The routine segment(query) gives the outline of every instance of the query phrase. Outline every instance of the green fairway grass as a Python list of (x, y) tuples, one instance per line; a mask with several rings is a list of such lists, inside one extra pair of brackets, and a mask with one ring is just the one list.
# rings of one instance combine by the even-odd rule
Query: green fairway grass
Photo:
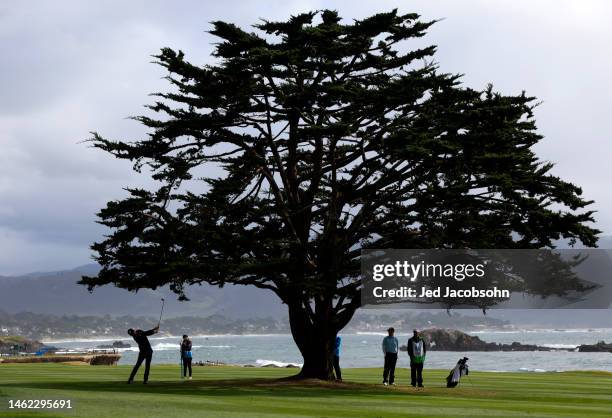
[[(398, 387), (385, 387), (380, 385), (382, 369), (347, 369), (343, 371), (344, 384), (307, 381), (277, 380), (297, 373), (295, 369), (224, 367), (195, 367), (193, 381), (180, 381), (178, 366), (154, 365), (148, 386), (139, 381), (131, 385), (125, 383), (130, 370), (129, 366), (84, 366), (53, 364), (0, 364), (0, 416), (144, 417), (226, 417), (247, 416), (272, 417), (297, 416), (320, 417), (402, 417), (407, 415), (429, 417), (463, 416), (468, 417), (513, 417), (526, 416), (549, 417), (612, 417), (612, 373), (598, 372), (536, 373), (509, 373), (473, 372), (454, 389), (444, 387), (446, 370), (425, 370), (425, 389), (418, 391), (408, 385), (409, 371), (403, 368), (397, 371)], [(8, 399), (70, 399), (74, 408), (69, 411), (26, 411), (8, 410)], [(137, 378), (142, 379), (142, 368)]]

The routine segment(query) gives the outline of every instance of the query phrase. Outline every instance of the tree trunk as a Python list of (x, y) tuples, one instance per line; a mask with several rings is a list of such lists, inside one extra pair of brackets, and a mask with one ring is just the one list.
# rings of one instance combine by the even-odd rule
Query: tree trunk
[(334, 380), (333, 360), (336, 334), (339, 330), (333, 316), (333, 311), (329, 310), (312, 315), (307, 310), (301, 303), (289, 303), (289, 317), (292, 335), (303, 357), (304, 363), (300, 373), (295, 377), (303, 379), (312, 378), (324, 380)]
[(301, 378), (314, 378), (324, 380), (334, 380), (335, 377), (333, 367), (333, 354), (335, 335), (330, 338), (322, 338), (314, 339), (301, 347), (300, 350), (303, 356), (304, 364), (298, 376)]

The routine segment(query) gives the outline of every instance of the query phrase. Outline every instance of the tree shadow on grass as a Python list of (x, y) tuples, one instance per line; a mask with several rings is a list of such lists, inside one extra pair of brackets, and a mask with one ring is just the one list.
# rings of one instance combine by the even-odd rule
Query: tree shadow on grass
[(321, 397), (355, 397), (407, 395), (414, 396), (494, 396), (494, 392), (472, 389), (449, 389), (438, 386), (419, 390), (404, 386), (388, 387), (366, 383), (350, 382), (339, 383), (314, 380), (273, 379), (267, 378), (252, 378), (246, 379), (171, 381), (151, 381), (147, 386), (138, 381), (130, 385), (122, 381), (111, 381), (93, 382), (89, 381), (53, 382), (22, 382), (17, 385), (22, 388), (61, 390), (79, 392), (113, 392), (147, 394), (212, 396), (216, 397), (223, 396), (233, 397), (240, 396), (269, 396), (310, 398)]

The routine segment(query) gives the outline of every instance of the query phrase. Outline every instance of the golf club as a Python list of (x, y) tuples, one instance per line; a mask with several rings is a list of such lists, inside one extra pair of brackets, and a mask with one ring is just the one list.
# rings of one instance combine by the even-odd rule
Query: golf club
[(179, 346), (180, 362), (180, 378), (182, 379), (184, 377), (183, 374), (183, 359), (182, 350)]
[(162, 304), (161, 308), (160, 317), (158, 323), (158, 328), (160, 325), (163, 313), (165, 303), (165, 299), (163, 298), (161, 298)]

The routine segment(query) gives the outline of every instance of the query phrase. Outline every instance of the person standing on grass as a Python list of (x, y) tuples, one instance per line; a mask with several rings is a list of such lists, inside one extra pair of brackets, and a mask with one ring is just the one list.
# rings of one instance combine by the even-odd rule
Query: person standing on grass
[(337, 335), (335, 340), (334, 353), (334, 358), (333, 363), (336, 379), (337, 381), (341, 382), (342, 380), (340, 365), (339, 360), (340, 362), (340, 357), (342, 340), (341, 336)]
[(386, 387), (389, 384), (394, 386), (395, 374), (395, 370), (399, 348), (399, 341), (394, 335), (394, 328), (388, 328), (388, 336), (385, 337), (382, 342), (382, 349), (384, 356), (384, 362), (383, 383)]
[(407, 343), (407, 351), (410, 358), (411, 378), (411, 383), (412, 387), (423, 387), (423, 381), (422, 374), (426, 353), (426, 346), (425, 342), (421, 337), (417, 329), (413, 329), (413, 337), (410, 338)]
[(183, 365), (183, 378), (187, 378), (187, 370), (189, 371), (189, 375), (188, 379), (192, 381), (192, 342), (187, 335), (183, 335), (183, 339), (181, 343), (181, 354)]
[(133, 368), (127, 383), (129, 384), (133, 383), (134, 378), (142, 362), (145, 361), (145, 370), (143, 383), (147, 385), (149, 374), (153, 351), (149, 341), (147, 337), (159, 332), (159, 325), (150, 330), (144, 331), (139, 329), (135, 330), (131, 328), (128, 331), (128, 333), (138, 345), (139, 349), (139, 353), (137, 361)]

